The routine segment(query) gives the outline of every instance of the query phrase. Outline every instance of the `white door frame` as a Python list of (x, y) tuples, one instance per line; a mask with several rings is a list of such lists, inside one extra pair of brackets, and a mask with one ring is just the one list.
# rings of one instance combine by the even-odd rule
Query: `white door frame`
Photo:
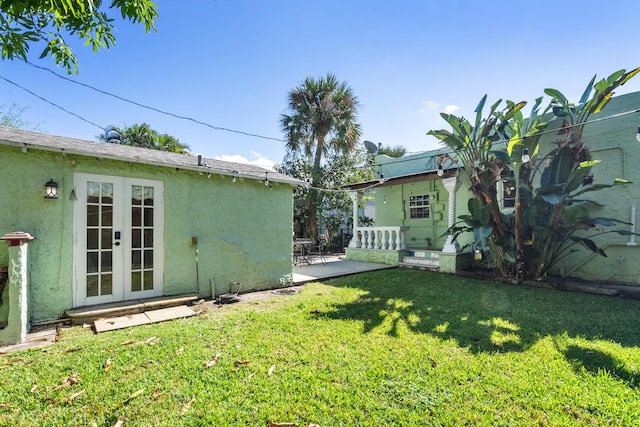
[[(163, 295), (164, 228), (164, 205), (163, 182), (152, 180), (93, 174), (78, 173), (74, 175), (74, 187), (77, 197), (74, 208), (73, 227), (73, 307), (158, 296)], [(87, 187), (88, 181), (113, 184), (113, 232), (112, 237), (113, 250), (105, 249), (105, 252), (111, 252), (112, 260), (112, 289), (111, 294), (87, 297), (87, 289), (86, 285), (87, 271)], [(141, 242), (145, 234), (145, 224), (134, 225), (132, 210), (132, 186), (145, 187), (153, 187), (153, 205), (148, 206), (150, 219), (154, 223), (146, 229), (149, 233), (147, 243), (151, 242), (152, 251), (145, 251), (152, 255), (153, 262), (150, 269), (140, 264), (138, 270), (146, 270), (143, 274), (149, 274), (153, 279), (153, 289), (132, 291), (132, 249), (136, 249), (138, 253), (145, 253), (144, 248), (132, 248), (133, 242), (132, 233), (137, 229), (137, 242)], [(144, 212), (145, 206), (137, 206), (139, 212)], [(120, 231), (120, 239), (116, 239), (116, 231)]]

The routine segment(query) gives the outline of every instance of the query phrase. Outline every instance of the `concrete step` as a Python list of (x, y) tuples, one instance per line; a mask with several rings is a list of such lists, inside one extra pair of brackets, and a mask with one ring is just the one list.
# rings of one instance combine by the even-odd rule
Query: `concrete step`
[(412, 256), (408, 256), (403, 258), (402, 264), (407, 265), (411, 265), (427, 267), (432, 268), (439, 268), (439, 258), (422, 257)]
[(440, 254), (440, 252), (439, 251), (429, 250), (425, 250), (419, 249), (421, 250), (409, 250), (409, 252), (408, 256), (410, 257), (423, 258), (438, 259)]
[(198, 299), (198, 295), (194, 294), (183, 294), (172, 296), (140, 299), (88, 306), (71, 309), (66, 311), (65, 315), (70, 319), (72, 324), (76, 325), (84, 323), (89, 323), (101, 318), (109, 318), (139, 313), (143, 313), (147, 311), (178, 306), (191, 303)]

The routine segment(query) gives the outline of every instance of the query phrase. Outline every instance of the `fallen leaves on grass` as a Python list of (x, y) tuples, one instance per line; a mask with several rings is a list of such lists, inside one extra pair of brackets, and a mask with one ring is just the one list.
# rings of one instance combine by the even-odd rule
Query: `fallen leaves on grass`
[(71, 373), (64, 381), (68, 382), (71, 385), (75, 385), (80, 383), (80, 379), (79, 376), (72, 372)]
[(36, 381), (32, 387), (29, 392), (30, 393), (35, 393), (37, 389), (39, 386), (39, 385)]
[(181, 415), (183, 415), (188, 411), (192, 404), (196, 401), (195, 397), (194, 397), (182, 407)]
[(84, 389), (78, 392), (74, 393), (67, 398), (67, 403), (71, 403), (74, 399), (81, 395), (85, 393), (87, 391)]
[(120, 344), (124, 346), (139, 345), (143, 344), (154, 345), (157, 343), (158, 339), (157, 337), (151, 337), (145, 340), (141, 341), (128, 340)]
[(215, 364), (216, 364), (221, 355), (221, 353), (217, 353), (212, 359), (206, 362), (205, 363), (205, 368), (209, 368)]
[(244, 365), (250, 364), (252, 362), (248, 361), (245, 361), (237, 360), (234, 362), (235, 366)]
[(247, 380), (251, 380), (251, 379), (255, 374), (255, 372), (251, 373), (247, 378)]
[(268, 371), (267, 375), (270, 377), (273, 373), (276, 367), (276, 365), (272, 365)]
[(106, 361), (104, 367), (104, 372), (108, 372), (110, 370), (111, 364), (111, 359), (109, 356)]
[(165, 393), (164, 391), (160, 392), (159, 393), (158, 387), (156, 387), (153, 392), (153, 394), (151, 400), (154, 400), (160, 397)]
[(125, 421), (123, 418), (119, 418), (117, 422), (116, 423), (113, 427), (122, 427), (124, 425)]
[(130, 402), (130, 401), (143, 394), (145, 389), (143, 388), (142, 388), (132, 394), (127, 398), (121, 402), (115, 404), (114, 406), (119, 407), (117, 406), (122, 406)]
[(79, 376), (72, 372), (70, 375), (62, 380), (60, 385), (52, 387), (52, 390), (56, 390), (68, 387), (72, 385), (80, 384), (80, 380)]
[(175, 356), (181, 355), (183, 353), (184, 349), (184, 347), (182, 347), (175, 352)]
[[(300, 425), (296, 422), (276, 422), (270, 421), (269, 423), (269, 427), (294, 427)], [(321, 427), (317, 424), (311, 423), (306, 425), (306, 427)]]

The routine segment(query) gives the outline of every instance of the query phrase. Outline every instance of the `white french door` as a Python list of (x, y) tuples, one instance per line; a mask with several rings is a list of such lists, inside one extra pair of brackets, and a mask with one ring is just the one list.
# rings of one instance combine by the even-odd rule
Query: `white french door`
[(163, 259), (163, 183), (159, 181), (77, 173), (75, 179), (74, 238), (74, 307), (162, 295)]

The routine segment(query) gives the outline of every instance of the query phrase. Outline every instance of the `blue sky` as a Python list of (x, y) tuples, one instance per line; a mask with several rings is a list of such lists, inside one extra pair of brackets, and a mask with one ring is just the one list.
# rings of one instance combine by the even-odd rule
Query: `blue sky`
[[(285, 110), (287, 93), (307, 76), (320, 77), (329, 72), (349, 83), (361, 104), (359, 116), (364, 139), (387, 145), (404, 145), (411, 153), (438, 148), (438, 142), (425, 132), (446, 127), (438, 113), (447, 110), (469, 118), (484, 93), (492, 100), (504, 99), (533, 101), (547, 86), (558, 89), (577, 102), (593, 74), (604, 77), (621, 68), (630, 69), (640, 65), (639, 27), (640, 1), (617, 1), (613, 7), (602, 1), (507, 1), (431, 0), (366, 1), (222, 0), (158, 0), (157, 32), (145, 35), (142, 27), (119, 22), (115, 47), (95, 54), (77, 42), (74, 49), (80, 60), (79, 74), (68, 77), (138, 103), (221, 127), (278, 139), (283, 138), (278, 119)], [(65, 80), (16, 60), (0, 62), (0, 75), (98, 125), (129, 125), (145, 122), (160, 132), (171, 134), (190, 146), (192, 152), (211, 157), (265, 163), (280, 162), (285, 153), (284, 142), (221, 131), (129, 104)], [(60, 110), (0, 78), (0, 105), (27, 107), (22, 117), (49, 133), (94, 140), (100, 129)], [(51, 59), (38, 59), (40, 49), (33, 47), (29, 60), (67, 77), (64, 69), (57, 69)], [(634, 78), (616, 94), (640, 91), (640, 77)]]

